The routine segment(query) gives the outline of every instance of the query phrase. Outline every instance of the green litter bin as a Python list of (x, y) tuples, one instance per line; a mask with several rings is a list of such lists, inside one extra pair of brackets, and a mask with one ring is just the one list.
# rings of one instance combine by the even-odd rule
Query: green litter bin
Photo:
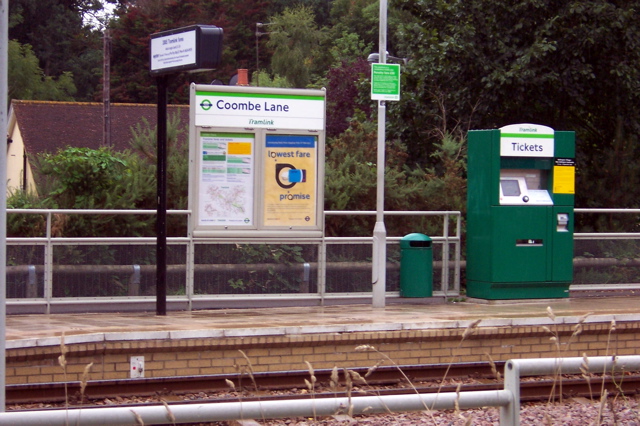
[(407, 235), (400, 240), (400, 293), (401, 297), (431, 297), (433, 292), (433, 260), (432, 239), (424, 234), (416, 233), (412, 233)]

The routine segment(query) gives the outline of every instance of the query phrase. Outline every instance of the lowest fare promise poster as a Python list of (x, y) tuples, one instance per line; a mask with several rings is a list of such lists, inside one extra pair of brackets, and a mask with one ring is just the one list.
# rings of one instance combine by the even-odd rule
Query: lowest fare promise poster
[(267, 135), (264, 163), (264, 226), (316, 226), (317, 214), (317, 150), (318, 140), (317, 136), (299, 135)]

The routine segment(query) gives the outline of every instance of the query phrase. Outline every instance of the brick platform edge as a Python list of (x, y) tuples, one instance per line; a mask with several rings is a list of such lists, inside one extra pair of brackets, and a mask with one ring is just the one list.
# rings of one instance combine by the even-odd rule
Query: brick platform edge
[[(160, 339), (152, 338), (154, 333), (130, 333), (137, 335), (136, 339), (110, 340), (92, 341), (73, 343), (82, 336), (69, 336), (65, 340), (67, 366), (65, 370), (58, 364), (61, 351), (60, 338), (45, 339), (50, 343), (57, 340), (57, 345), (22, 347), (8, 347), (6, 355), (6, 384), (39, 383), (62, 381), (79, 381), (87, 364), (92, 363), (89, 380), (129, 379), (130, 356), (145, 356), (145, 378), (175, 376), (246, 373), (247, 368), (254, 372), (298, 370), (307, 370), (306, 360), (316, 369), (331, 368), (370, 367), (387, 356), (399, 365), (488, 361), (490, 356), (493, 361), (522, 358), (624, 355), (640, 355), (640, 321), (634, 320), (623, 321), (606, 318), (568, 321), (562, 320), (559, 324), (543, 318), (535, 318), (542, 324), (499, 325), (501, 320), (490, 320), (476, 324), (472, 322), (460, 323), (458, 327), (418, 329), (419, 324), (414, 324), (411, 330), (384, 330), (298, 334), (166, 338)], [(359, 345), (371, 345), (376, 350), (355, 350)], [(99, 340), (100, 336), (90, 335), (85, 340)], [(144, 340), (141, 335), (151, 337)]]

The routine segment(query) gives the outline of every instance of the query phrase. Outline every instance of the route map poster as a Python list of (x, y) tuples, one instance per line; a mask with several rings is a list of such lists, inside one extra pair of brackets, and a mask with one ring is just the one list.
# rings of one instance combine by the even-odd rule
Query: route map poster
[(253, 226), (254, 184), (254, 155), (255, 135), (246, 133), (200, 132), (200, 140), (201, 166), (199, 172), (199, 225), (230, 226)]
[(317, 198), (317, 136), (297, 135), (275, 135), (266, 135), (264, 157), (264, 206), (263, 217), (265, 226), (316, 226)]

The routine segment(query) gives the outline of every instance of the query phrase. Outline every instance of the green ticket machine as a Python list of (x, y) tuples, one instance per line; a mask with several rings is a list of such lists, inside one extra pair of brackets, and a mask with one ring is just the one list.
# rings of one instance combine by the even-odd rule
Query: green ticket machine
[(555, 131), (549, 127), (535, 124), (513, 124), (498, 129), (469, 131), (468, 137), (467, 251), (466, 266), (467, 296), (484, 299), (528, 299), (568, 297), (573, 275), (573, 249), (575, 170), (575, 132)]

